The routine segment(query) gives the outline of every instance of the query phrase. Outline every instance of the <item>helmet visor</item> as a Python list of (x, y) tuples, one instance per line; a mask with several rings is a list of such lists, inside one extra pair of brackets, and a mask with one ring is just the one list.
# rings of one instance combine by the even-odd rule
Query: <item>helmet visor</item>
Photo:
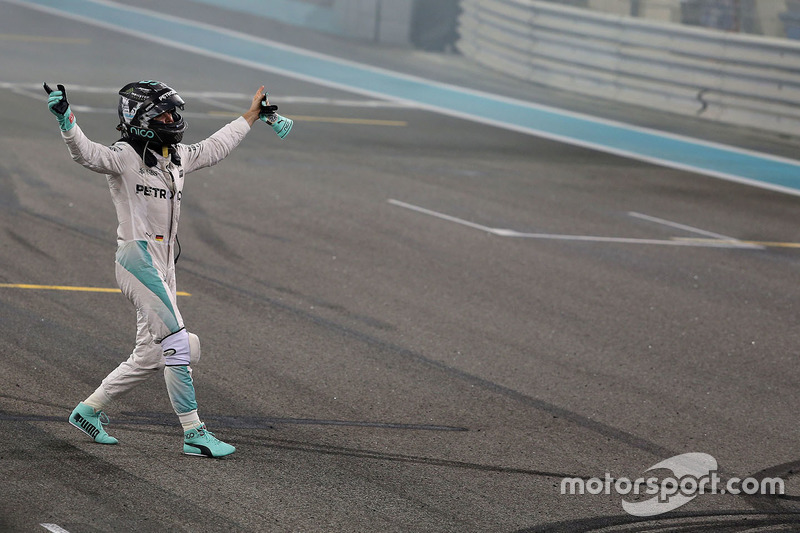
[(144, 118), (148, 121), (166, 112), (175, 110), (177, 108), (183, 110), (184, 106), (184, 101), (174, 90), (155, 99), (155, 105), (144, 113)]

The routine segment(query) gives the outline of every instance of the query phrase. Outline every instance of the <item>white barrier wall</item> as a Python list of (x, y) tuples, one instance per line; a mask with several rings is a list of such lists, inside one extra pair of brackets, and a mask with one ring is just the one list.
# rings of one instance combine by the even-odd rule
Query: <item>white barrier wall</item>
[(460, 38), (456, 46), (466, 56), (490, 68), (518, 78), (553, 87), (666, 111), (698, 116), (718, 121), (800, 136), (800, 43), (791, 40), (752, 36), (606, 14), (532, 0), (462, 0), (462, 13), (459, 20)]

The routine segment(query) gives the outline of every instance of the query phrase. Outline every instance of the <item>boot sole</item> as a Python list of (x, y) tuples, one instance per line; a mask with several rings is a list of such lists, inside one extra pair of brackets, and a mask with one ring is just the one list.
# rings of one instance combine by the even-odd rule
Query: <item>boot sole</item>
[(233, 451), (227, 454), (223, 455), (215, 455), (207, 448), (200, 446), (195, 445), (191, 445), (191, 446), (200, 450), (197, 452), (183, 450), (183, 454), (188, 456), (203, 457), (203, 458), (220, 459), (226, 457), (234, 453)]

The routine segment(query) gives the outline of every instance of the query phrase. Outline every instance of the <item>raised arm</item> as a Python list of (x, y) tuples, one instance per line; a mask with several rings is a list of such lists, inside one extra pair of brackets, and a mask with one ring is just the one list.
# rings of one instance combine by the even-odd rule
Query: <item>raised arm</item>
[(261, 86), (255, 94), (250, 107), (242, 116), (222, 128), (204, 140), (194, 144), (186, 146), (182, 158), (183, 164), (187, 173), (202, 168), (214, 165), (231, 153), (249, 131), (252, 126), (259, 118), (264, 91), (264, 86)]
[(58, 90), (54, 91), (44, 82), (43, 86), (48, 95), (48, 106), (51, 112), (55, 115), (60, 127), (63, 138), (69, 150), (73, 160), (85, 167), (96, 172), (121, 174), (123, 166), (123, 155), (120, 147), (108, 147), (92, 141), (87, 138), (77, 124), (66, 97), (66, 91), (64, 85), (58, 85)]

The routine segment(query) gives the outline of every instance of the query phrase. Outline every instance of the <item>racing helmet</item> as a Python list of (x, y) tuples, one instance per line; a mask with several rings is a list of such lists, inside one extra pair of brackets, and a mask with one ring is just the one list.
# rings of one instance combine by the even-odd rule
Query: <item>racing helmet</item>
[[(118, 112), (120, 123), (117, 128), (127, 140), (149, 141), (155, 145), (172, 145), (181, 142), (187, 124), (177, 110), (184, 110), (184, 101), (176, 91), (162, 82), (153, 80), (145, 80), (127, 84), (119, 92), (120, 98), (118, 108)], [(166, 112), (171, 112), (174, 122), (168, 123), (157, 122), (152, 119)]]

